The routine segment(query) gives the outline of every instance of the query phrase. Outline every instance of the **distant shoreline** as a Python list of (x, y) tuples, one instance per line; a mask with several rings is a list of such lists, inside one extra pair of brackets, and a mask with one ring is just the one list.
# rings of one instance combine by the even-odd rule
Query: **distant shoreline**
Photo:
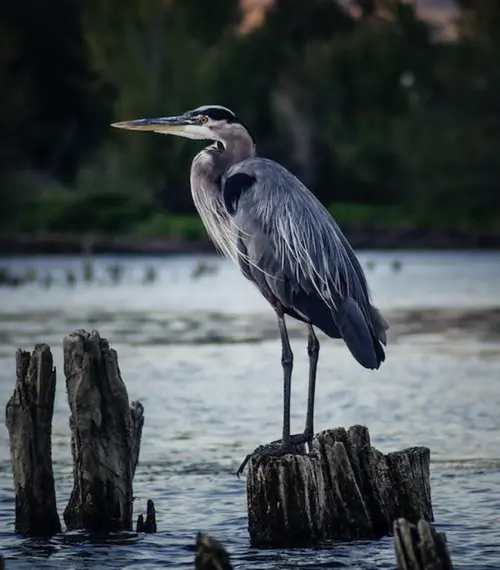
[[(168, 237), (108, 236), (75, 236), (64, 234), (49, 234), (37, 235), (21, 234), (23, 235), (0, 236), (0, 256), (61, 255), (96, 254), (125, 255), (170, 255), (211, 253), (215, 250), (208, 240), (192, 241)], [(477, 231), (451, 230), (412, 228), (376, 228), (343, 226), (343, 231), (356, 250), (377, 249), (387, 250), (400, 249), (443, 249), (450, 250), (473, 249), (481, 250), (500, 249), (500, 230), (483, 232)]]

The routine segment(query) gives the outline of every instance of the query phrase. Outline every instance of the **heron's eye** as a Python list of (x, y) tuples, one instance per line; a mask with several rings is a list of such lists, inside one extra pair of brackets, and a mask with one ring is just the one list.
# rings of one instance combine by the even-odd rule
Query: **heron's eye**
[(198, 119), (198, 120), (200, 124), (204, 124), (207, 123), (208, 119), (208, 117), (206, 116), (200, 116)]

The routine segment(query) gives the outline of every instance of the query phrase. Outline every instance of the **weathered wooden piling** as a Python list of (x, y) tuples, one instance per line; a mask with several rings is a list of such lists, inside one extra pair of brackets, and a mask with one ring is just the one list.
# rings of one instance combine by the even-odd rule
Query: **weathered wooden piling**
[(321, 432), (314, 437), (310, 454), (291, 454), (280, 457), (254, 455), (249, 461), (247, 483), (248, 525), (251, 542), (254, 546), (280, 547), (309, 545), (328, 539), (350, 540), (377, 538), (392, 532), (393, 520), (404, 518), (416, 523), (420, 518), (433, 521), (429, 474), (430, 450), (424, 447), (416, 447), (385, 455), (371, 447), (368, 429), (362, 426), (353, 426), (347, 431), (343, 428)]
[(399, 519), (394, 522), (394, 538), (396, 557), (399, 570), (453, 570), (452, 564), (447, 546), (446, 537), (444, 533), (438, 533), (428, 521), (420, 519), (416, 526), (404, 519)]
[[(69, 503), (63, 514), (68, 529), (84, 529), (88, 531), (106, 532), (132, 529), (133, 497), (132, 484), (138, 460), (144, 418), (142, 405), (138, 402), (129, 403), (127, 391), (121, 377), (116, 353), (97, 332), (76, 331), (64, 339), (64, 368), (68, 397), (71, 413), (70, 420), (74, 483)], [(6, 406), (6, 423), (9, 432), (16, 507), (15, 525), (16, 531), (28, 536), (53, 534), (61, 530), (56, 504), (51, 452), (52, 421), (56, 381), (56, 373), (50, 348), (45, 344), (38, 344), (32, 355), (21, 350), (16, 353), (17, 382), (13, 395)], [(154, 505), (148, 503), (148, 528), (151, 533), (156, 529)]]
[(59, 532), (61, 528), (57, 511), (52, 464), (51, 444), (52, 422), (56, 381), (56, 373), (50, 348), (45, 344), (37, 344), (32, 354), (21, 350), (16, 352), (16, 384), (14, 392), (6, 407), (6, 423), (10, 439), (10, 446), (15, 493), (15, 531), (28, 536), (38, 536), (49, 535)]
[(89, 531), (116, 531), (132, 529), (133, 499), (132, 484), (138, 459), (144, 417), (142, 404), (133, 401), (130, 406), (126, 387), (122, 380), (115, 351), (109, 347), (107, 340), (101, 338), (97, 332), (76, 331), (63, 339), (64, 367), (70, 410), (71, 445), (74, 464), (74, 484), (69, 503), (64, 512), (64, 518), (68, 529), (85, 529)]

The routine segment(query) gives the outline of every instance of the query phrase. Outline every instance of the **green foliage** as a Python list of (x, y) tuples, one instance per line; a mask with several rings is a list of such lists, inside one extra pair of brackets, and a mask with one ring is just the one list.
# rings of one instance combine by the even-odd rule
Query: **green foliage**
[(499, 3), (494, 0), (459, 0), (458, 39), (441, 41), (428, 24), (418, 19), (412, 5), (398, 0), (386, 3), (390, 12), (379, 17), (374, 0), (358, 0), (359, 17), (353, 17), (342, 2), (331, 0), (274, 0), (262, 23), (247, 33), (240, 33), (242, 14), (239, 0), (106, 0), (57, 0), (53, 3), (31, 0), (26, 3), (4, 3), (0, 9), (0, 150), (0, 220), (3, 231), (33, 231), (123, 233), (193, 239), (204, 238), (205, 230), (194, 213), (189, 188), (189, 165), (199, 146), (191, 141), (145, 133), (126, 133), (109, 128), (111, 121), (180, 113), (199, 104), (220, 103), (233, 108), (253, 132), (260, 154), (278, 160), (304, 180), (342, 223), (460, 227), (498, 227), (500, 200), (500, 78)]
[(18, 226), (21, 231), (41, 231), (61, 233), (125, 233), (131, 230), (139, 218), (152, 214), (150, 205), (139, 199), (132, 199), (128, 194), (111, 192), (107, 190), (83, 192), (58, 188), (47, 188), (31, 199), (23, 210), (18, 220)]
[(137, 235), (148, 237), (168, 237), (190, 241), (198, 241), (206, 238), (206, 233), (202, 223), (199, 217), (195, 215), (170, 215), (163, 213), (157, 213), (147, 220), (139, 224), (134, 228)]
[(412, 225), (415, 221), (412, 217), (410, 212), (399, 206), (375, 205), (345, 202), (337, 202), (330, 205), (328, 209), (340, 225), (356, 225), (360, 224), (369, 227), (395, 227), (407, 225)]
[(129, 233), (139, 221), (152, 215), (154, 206), (146, 191), (140, 192), (140, 186), (124, 179), (120, 183), (102, 177), (102, 172), (96, 181), (89, 173), (82, 174), (71, 188), (55, 183), (50, 183), (29, 172), (23, 174), (11, 179), (8, 188), (9, 193), (18, 199), (18, 205), (11, 210), (9, 219), (5, 221), (4, 231), (72, 233)]

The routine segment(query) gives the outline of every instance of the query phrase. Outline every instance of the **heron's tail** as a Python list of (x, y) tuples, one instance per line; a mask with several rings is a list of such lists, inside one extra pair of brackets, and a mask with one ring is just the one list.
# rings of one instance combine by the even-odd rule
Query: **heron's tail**
[[(335, 322), (345, 343), (356, 360), (364, 367), (370, 369), (378, 369), (380, 365), (385, 359), (385, 353), (381, 343), (382, 341), (385, 345), (385, 330), (389, 327), (378, 311), (374, 308), (371, 315), (374, 327), (369, 326), (358, 304), (350, 296), (340, 303), (334, 317)], [(375, 315), (381, 319), (374, 319)]]
[(370, 314), (372, 321), (373, 326), (375, 330), (377, 336), (379, 340), (383, 345), (387, 345), (387, 338), (386, 331), (389, 329), (389, 325), (382, 315), (378, 309), (370, 305)]

